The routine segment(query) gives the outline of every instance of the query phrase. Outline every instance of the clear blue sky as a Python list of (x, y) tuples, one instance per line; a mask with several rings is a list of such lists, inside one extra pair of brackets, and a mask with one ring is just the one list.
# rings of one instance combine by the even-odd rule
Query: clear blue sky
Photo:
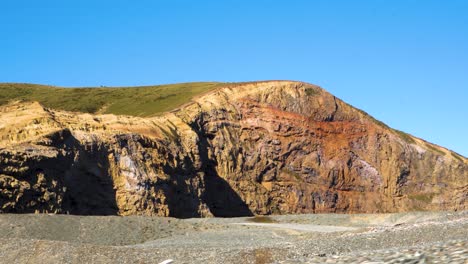
[(468, 156), (468, 0), (428, 0), (320, 1), (276, 0), (198, 1), (159, 0), (146, 1), (65, 0), (1, 0), (0, 5), (0, 82), (23, 82), (69, 86), (124, 86), (199, 81), (236, 81), (279, 79), (300, 80), (320, 85), (338, 97), (394, 127)]

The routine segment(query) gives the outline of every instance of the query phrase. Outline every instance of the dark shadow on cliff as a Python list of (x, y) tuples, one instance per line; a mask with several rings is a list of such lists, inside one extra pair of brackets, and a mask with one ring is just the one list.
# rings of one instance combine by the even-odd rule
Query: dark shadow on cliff
[(19, 188), (9, 187), (12, 191), (11, 197), (0, 196), (0, 204), (12, 203), (11, 207), (4, 209), (5, 213), (57, 213), (83, 215), (117, 215), (118, 211), (112, 180), (108, 172), (109, 166), (106, 148), (95, 144), (84, 146), (76, 139), (68, 129), (64, 129), (46, 136), (38, 145), (49, 147), (51, 152), (57, 151), (56, 155), (34, 155), (34, 149), (26, 149), (24, 153), (11, 153), (10, 160), (12, 160), (10, 166), (21, 169), (12, 170), (7, 168), (0, 168), (0, 173), (8, 174), (12, 178), (18, 179), (24, 187), (20, 193)]
[(201, 217), (199, 210), (200, 204), (200, 200), (198, 196), (198, 186), (197, 182), (200, 183), (201, 179), (197, 174), (192, 161), (187, 158), (180, 160), (172, 155), (171, 153), (168, 153), (169, 160), (177, 160), (177, 167), (173, 164), (167, 164), (163, 166), (163, 170), (166, 175), (170, 175), (170, 179), (162, 181), (160, 179), (155, 187), (163, 191), (166, 198), (166, 202), (169, 210), (169, 216), (179, 218), (184, 218)]
[(210, 159), (208, 152), (210, 145), (208, 141), (208, 135), (204, 134), (203, 123), (203, 119), (201, 116), (197, 123), (193, 123), (192, 126), (193, 130), (197, 133), (199, 140), (197, 143), (200, 157), (202, 162), (202, 170), (204, 173), (205, 191), (202, 197), (202, 201), (206, 204), (213, 215), (217, 217), (230, 217), (253, 216), (253, 214), (247, 205), (238, 194), (230, 185), (226, 180), (219, 176), (216, 170), (217, 163), (215, 159)]
[(208, 168), (205, 172), (206, 173), (205, 178), (206, 187), (204, 195), (202, 198), (209, 208), (211, 212), (214, 216), (221, 217), (231, 217), (250, 216), (254, 216), (247, 205), (225, 180)]
[[(115, 197), (116, 193), (113, 187), (113, 183), (109, 170), (110, 165), (107, 157), (108, 153), (104, 146), (95, 144), (84, 146), (66, 129), (50, 136), (55, 147), (66, 150), (66, 154), (62, 159), (54, 161), (64, 167), (59, 176), (63, 179), (63, 186), (66, 188), (62, 204), (62, 212), (77, 215), (118, 215), (118, 209)], [(46, 166), (50, 168), (55, 166)]]

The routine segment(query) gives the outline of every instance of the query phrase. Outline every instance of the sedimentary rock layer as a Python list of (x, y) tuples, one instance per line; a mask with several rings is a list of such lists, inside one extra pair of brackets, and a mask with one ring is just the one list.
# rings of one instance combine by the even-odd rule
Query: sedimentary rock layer
[(0, 108), (0, 212), (43, 212), (81, 214), (153, 215), (183, 217), (230, 216), (265, 214), (339, 212), (345, 213), (366, 212), (390, 212), (420, 210), (467, 210), (468, 200), (468, 163), (465, 157), (407, 134), (392, 129), (316, 86), (299, 82), (278, 81), (227, 85), (193, 99), (191, 103), (157, 117), (141, 118), (126, 116), (82, 114), (48, 109), (35, 102), (13, 102)]

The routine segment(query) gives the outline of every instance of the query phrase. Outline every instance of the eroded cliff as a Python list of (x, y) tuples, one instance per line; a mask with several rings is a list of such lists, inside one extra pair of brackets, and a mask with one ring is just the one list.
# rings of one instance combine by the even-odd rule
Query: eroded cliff
[(278, 81), (227, 85), (193, 99), (191, 103), (157, 117), (143, 118), (124, 116), (82, 114), (48, 109), (35, 102), (13, 102), (0, 108), (0, 212), (47, 212), (81, 214), (110, 214), (129, 215), (136, 214), (186, 217), (325, 212), (390, 212), (416, 210), (468, 209), (468, 184), (467, 159), (448, 150), (403, 133), (391, 129), (359, 110), (348, 105), (317, 86), (298, 82)]

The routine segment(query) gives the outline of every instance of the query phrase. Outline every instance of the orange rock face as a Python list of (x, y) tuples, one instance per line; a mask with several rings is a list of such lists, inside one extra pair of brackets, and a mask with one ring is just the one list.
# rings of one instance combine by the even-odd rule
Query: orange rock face
[(0, 114), (0, 189), (0, 212), (48, 212), (82, 214), (115, 214), (126, 215), (139, 214), (183, 217), (218, 216), (236, 216), (258, 214), (313, 213), (331, 212), (350, 213), (391, 212), (417, 210), (465, 210), (468, 203), (468, 182), (467, 159), (448, 150), (387, 127), (361, 111), (350, 106), (318, 87), (300, 82), (263, 82), (227, 86), (194, 99), (192, 103), (159, 117), (145, 118), (105, 115), (74, 114), (45, 109), (36, 103), (18, 103), (2, 107)]

